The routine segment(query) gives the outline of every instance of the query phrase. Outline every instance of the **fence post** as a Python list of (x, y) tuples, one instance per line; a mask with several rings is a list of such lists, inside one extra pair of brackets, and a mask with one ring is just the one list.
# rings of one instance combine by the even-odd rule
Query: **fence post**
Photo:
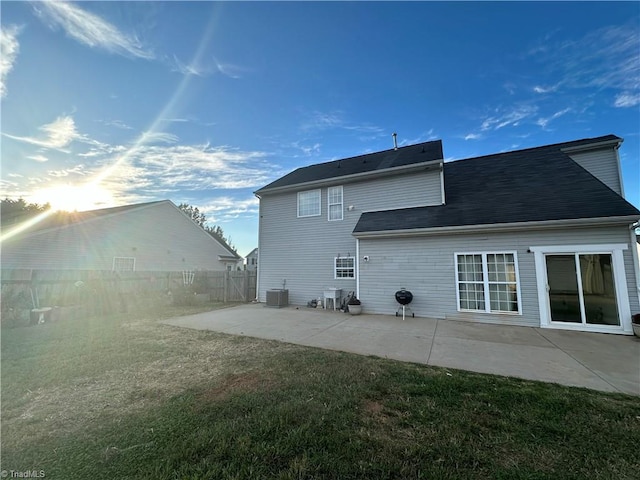
[(249, 293), (250, 292), (249, 285), (249, 281), (248, 270), (245, 269), (243, 273), (244, 273), (243, 277), (244, 297), (245, 303), (246, 303), (250, 302)]
[(229, 286), (230, 278), (229, 273), (226, 269), (224, 274), (223, 281), (224, 279), (223, 286), (224, 284), (223, 291), (223, 303), (227, 303), (228, 298)]

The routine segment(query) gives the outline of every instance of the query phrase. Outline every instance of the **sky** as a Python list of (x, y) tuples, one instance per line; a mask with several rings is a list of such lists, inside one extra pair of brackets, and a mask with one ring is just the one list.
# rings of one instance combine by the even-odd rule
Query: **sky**
[(619, 151), (626, 198), (640, 208), (640, 2), (442, 2), (0, 2), (1, 195), (69, 210), (85, 210), (167, 199), (197, 206), (212, 224), (220, 225), (243, 256), (258, 245), (258, 201), (253, 192), (297, 167), (393, 148), (392, 132), (397, 132), (399, 146), (441, 139), (446, 161), (609, 134), (625, 138)]

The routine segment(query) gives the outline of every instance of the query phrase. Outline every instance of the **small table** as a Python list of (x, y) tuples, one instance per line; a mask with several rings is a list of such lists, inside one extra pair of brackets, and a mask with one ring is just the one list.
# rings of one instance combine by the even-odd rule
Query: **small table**
[(338, 310), (337, 309), (337, 303), (341, 297), (341, 293), (342, 289), (334, 288), (330, 288), (324, 291), (324, 308), (327, 309), (327, 301), (330, 300), (333, 302), (334, 311)]

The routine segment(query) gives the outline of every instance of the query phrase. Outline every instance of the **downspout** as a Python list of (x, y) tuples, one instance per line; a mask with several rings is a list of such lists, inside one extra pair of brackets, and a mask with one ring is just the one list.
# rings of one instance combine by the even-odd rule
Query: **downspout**
[(356, 238), (356, 298), (360, 299), (360, 246), (359, 244), (360, 240)]
[[(636, 292), (638, 299), (638, 305), (634, 306), (634, 308), (640, 308), (640, 261), (638, 253), (638, 246), (635, 233), (636, 228), (640, 227), (640, 222), (636, 222), (630, 226), (630, 233), (632, 256), (633, 260), (636, 284)], [(639, 309), (637, 313), (640, 313)], [(632, 314), (634, 313), (632, 310)]]
[(440, 182), (441, 194), (441, 198), (442, 206), (446, 204), (445, 192), (444, 177), (444, 165), (441, 165), (440, 172)]
[[(262, 209), (261, 198), (259, 194), (253, 193), (259, 200), (259, 225), (258, 248), (258, 262), (259, 262), (260, 250), (260, 244), (262, 236), (261, 232), (262, 230)], [(256, 274), (256, 296), (255, 301), (259, 303), (260, 301), (259, 297), (260, 291), (260, 278), (261, 274), (260, 263), (258, 263), (258, 266)]]

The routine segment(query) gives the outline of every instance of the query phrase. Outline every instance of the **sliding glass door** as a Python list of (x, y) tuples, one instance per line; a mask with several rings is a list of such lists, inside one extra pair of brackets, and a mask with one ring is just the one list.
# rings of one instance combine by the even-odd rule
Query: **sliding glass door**
[(546, 254), (545, 258), (547, 274), (547, 288), (551, 318), (551, 322), (561, 322), (578, 324), (611, 325), (620, 326), (620, 321), (616, 298), (612, 254), (591, 253), (587, 254), (578, 253), (572, 254), (564, 254)]

